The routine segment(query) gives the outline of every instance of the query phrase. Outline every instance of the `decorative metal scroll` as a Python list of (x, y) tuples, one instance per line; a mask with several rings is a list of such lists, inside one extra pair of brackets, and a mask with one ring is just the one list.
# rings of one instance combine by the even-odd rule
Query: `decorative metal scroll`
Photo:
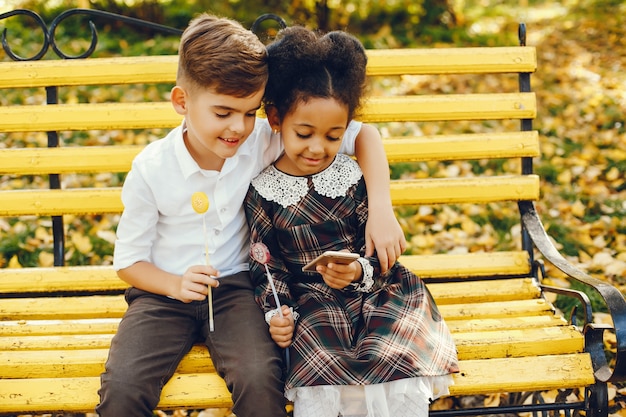
[[(92, 16), (120, 22), (149, 29), (155, 32), (178, 36), (182, 34), (183, 30), (131, 17), (99, 10), (76, 8), (64, 11), (53, 20), (49, 28), (39, 14), (27, 9), (20, 9), (0, 14), (0, 21), (16, 15), (23, 15), (33, 19), (41, 29), (44, 37), (41, 49), (32, 57), (22, 57), (13, 52), (7, 40), (7, 29), (3, 29), (1, 40), (4, 51), (13, 61), (27, 61), (40, 60), (51, 47), (55, 54), (63, 59), (76, 59), (87, 58), (95, 51), (98, 40), (98, 36), (95, 24), (90, 19), (89, 24), (91, 35), (90, 45), (87, 50), (79, 55), (68, 55), (59, 49), (56, 37), (56, 28), (67, 18), (74, 15)], [(273, 20), (282, 28), (287, 27), (286, 23), (281, 17), (274, 14), (265, 14), (258, 17), (250, 28), (255, 34), (259, 30), (261, 23), (267, 20)]]

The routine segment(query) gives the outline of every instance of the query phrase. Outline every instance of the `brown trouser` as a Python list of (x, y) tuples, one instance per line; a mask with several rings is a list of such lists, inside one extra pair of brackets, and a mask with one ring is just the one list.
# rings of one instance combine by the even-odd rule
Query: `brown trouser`
[(220, 279), (220, 286), (213, 289), (215, 332), (208, 332), (208, 307), (206, 301), (185, 304), (176, 300), (132, 288), (125, 293), (129, 307), (112, 342), (105, 372), (101, 376), (100, 403), (95, 410), (103, 417), (151, 416), (159, 401), (162, 388), (171, 377), (183, 357), (190, 349), (194, 343), (203, 342), (207, 345), (216, 370), (224, 379), (232, 395), (234, 405), (233, 412), (239, 417), (277, 417), (285, 415), (285, 400), (283, 394), (282, 353), (270, 337), (263, 313), (253, 299), (253, 291), (247, 271)]

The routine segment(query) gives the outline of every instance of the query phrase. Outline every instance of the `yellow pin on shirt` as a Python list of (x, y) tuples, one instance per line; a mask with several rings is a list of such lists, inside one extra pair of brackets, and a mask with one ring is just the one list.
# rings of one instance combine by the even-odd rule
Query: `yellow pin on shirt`
[[(202, 215), (204, 240), (205, 244), (205, 260), (207, 267), (209, 264), (208, 237), (206, 227), (206, 223), (204, 214), (209, 210), (209, 201), (207, 195), (203, 192), (195, 192), (191, 198), (191, 205), (195, 212)], [(212, 299), (212, 287), (208, 285), (208, 296), (209, 318), (209, 330), (214, 332), (213, 306)]]

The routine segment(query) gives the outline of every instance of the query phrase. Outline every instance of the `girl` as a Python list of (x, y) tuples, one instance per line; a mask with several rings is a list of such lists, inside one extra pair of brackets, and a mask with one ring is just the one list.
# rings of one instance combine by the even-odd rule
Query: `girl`
[[(283, 137), (284, 151), (277, 161), (253, 180), (245, 200), (246, 215), (251, 231), (251, 243), (264, 243), (271, 254), (268, 265), (282, 306), (279, 314), (263, 265), (251, 260), (251, 269), (257, 302), (265, 312), (271, 336), (280, 347), (289, 347), (291, 367), (286, 379), (285, 396), (294, 402), (294, 417), (319, 417), (356, 416), (379, 417), (428, 416), (429, 401), (447, 393), (452, 380), (450, 374), (458, 371), (456, 351), (448, 329), (424, 283), (405, 267), (397, 263), (383, 275), (376, 257), (364, 258), (368, 202), (365, 185), (360, 168), (350, 157), (338, 153), (344, 132), (358, 109), (365, 90), (367, 59), (364, 48), (357, 39), (343, 32), (332, 32), (322, 36), (300, 26), (282, 30), (277, 40), (268, 47), (269, 79), (264, 98), (269, 124)], [(362, 256), (350, 264), (331, 263), (315, 267), (317, 272), (303, 272), (302, 267), (327, 250), (357, 252)]]

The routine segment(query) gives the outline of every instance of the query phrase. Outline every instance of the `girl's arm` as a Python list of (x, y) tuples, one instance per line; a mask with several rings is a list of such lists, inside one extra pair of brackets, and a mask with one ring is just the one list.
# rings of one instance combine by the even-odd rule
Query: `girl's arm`
[(380, 262), (381, 272), (385, 272), (391, 267), (406, 248), (406, 240), (403, 232), (395, 216), (391, 202), (390, 190), (389, 167), (380, 134), (373, 125), (363, 124), (356, 139), (355, 148), (355, 155), (363, 173), (367, 190), (369, 202), (368, 208), (369, 212), (368, 221), (366, 227), (366, 256), (372, 256), (375, 249)]

